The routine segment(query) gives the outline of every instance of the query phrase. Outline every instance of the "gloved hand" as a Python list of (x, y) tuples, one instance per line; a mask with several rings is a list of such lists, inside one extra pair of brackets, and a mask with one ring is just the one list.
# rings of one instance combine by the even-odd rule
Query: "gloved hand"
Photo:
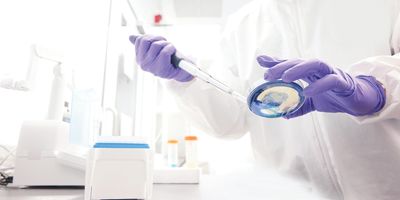
[(304, 89), (303, 93), (306, 97), (304, 105), (298, 110), (284, 117), (291, 118), (300, 116), (308, 113), (312, 111), (330, 112), (334, 113), (339, 112), (347, 113), (354, 116), (358, 116), (369, 115), (379, 111), (384, 107), (386, 99), (384, 88), (373, 76), (361, 76), (353, 77), (337, 68), (334, 68), (321, 61), (316, 59), (308, 60), (292, 59), (294, 60), (281, 60), (267, 56), (260, 56), (256, 59), (260, 65), (268, 68), (264, 75), (264, 79), (269, 81), (274, 80), (281, 79), (286, 82), (290, 82), (301, 79), (310, 84)]
[(136, 52), (136, 61), (144, 71), (148, 71), (156, 76), (167, 79), (174, 79), (181, 82), (187, 82), (193, 79), (193, 76), (183, 70), (179, 68), (174, 67), (171, 63), (171, 57), (176, 51), (175, 47), (164, 38), (160, 36), (154, 36), (150, 35), (138, 36), (133, 35), (128, 38), (135, 46)]

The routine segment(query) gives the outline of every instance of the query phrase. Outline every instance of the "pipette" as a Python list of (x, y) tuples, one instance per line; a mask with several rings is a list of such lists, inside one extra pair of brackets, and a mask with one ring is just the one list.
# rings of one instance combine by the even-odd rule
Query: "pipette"
[[(195, 77), (207, 83), (223, 92), (228, 94), (235, 98), (236, 99), (246, 104), (247, 104), (247, 98), (231, 88), (222, 82), (216, 79), (208, 73), (204, 71), (200, 68), (194, 64), (186, 60), (177, 52), (171, 56), (171, 63), (172, 63), (174, 67), (180, 68), (184, 70)], [(128, 0), (127, 1), (127, 3), (136, 21), (136, 27), (137, 31), (141, 34), (146, 34), (142, 24), (143, 24), (138, 17), (130, 1)]]
[[(254, 114), (267, 118), (272, 118), (281, 117), (296, 111), (303, 105), (305, 98), (302, 92), (304, 87), (299, 83), (292, 82), (290, 83), (286, 83), (280, 80), (272, 81), (263, 83), (252, 90), (248, 98), (247, 98), (224, 83), (216, 79), (211, 75), (196, 65), (186, 60), (177, 52), (171, 56), (171, 63), (174, 67), (183, 69), (184, 70), (195, 77), (207, 83), (225, 93), (230, 95), (241, 102), (245, 103)], [(136, 29), (141, 34), (146, 34), (142, 23), (137, 16), (135, 11), (129, 0), (127, 0), (128, 5), (136, 20)], [(281, 99), (284, 95), (285, 99)], [(276, 89), (270, 89), (276, 87)]]
[(207, 83), (225, 93), (226, 93), (230, 95), (236, 99), (246, 104), (247, 104), (247, 102), (246, 97), (245, 97), (222, 82), (216, 79), (211, 75), (203, 70), (192, 63), (181, 58), (183, 57), (179, 55), (179, 52), (176, 53), (171, 56), (171, 62), (173, 66), (178, 67), (184, 70), (195, 77)]

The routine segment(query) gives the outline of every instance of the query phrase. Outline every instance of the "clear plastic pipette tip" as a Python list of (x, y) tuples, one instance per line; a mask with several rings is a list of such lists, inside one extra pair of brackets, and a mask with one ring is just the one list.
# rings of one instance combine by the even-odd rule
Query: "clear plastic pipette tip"
[(230, 95), (241, 102), (247, 104), (247, 98), (235, 91), (230, 87), (226, 85), (222, 82), (216, 79), (209, 74), (201, 70), (200, 68), (193, 64), (183, 60), (183, 61), (180, 62), (179, 67), (185, 70), (192, 75), (217, 88), (222, 91), (229, 94)]
[(235, 91), (234, 90), (231, 94), (232, 96), (243, 103), (247, 104), (247, 98), (239, 93)]

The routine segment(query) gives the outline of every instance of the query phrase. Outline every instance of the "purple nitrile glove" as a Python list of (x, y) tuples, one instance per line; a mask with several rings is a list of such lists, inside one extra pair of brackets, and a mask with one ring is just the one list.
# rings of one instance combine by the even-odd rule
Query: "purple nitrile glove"
[(337, 68), (334, 68), (317, 59), (307, 60), (294, 59), (290, 60), (282, 60), (266, 56), (259, 56), (257, 60), (260, 65), (268, 68), (264, 75), (264, 79), (269, 81), (274, 80), (281, 79), (286, 82), (291, 82), (300, 79), (306, 81), (309, 85), (304, 89), (303, 93), (306, 97), (305, 102), (298, 110), (285, 116), (285, 118), (291, 118), (301, 116), (313, 111), (330, 112), (332, 113), (339, 112), (347, 113), (354, 116), (360, 116), (369, 115), (378, 112), (384, 107), (386, 100), (385, 91), (381, 84), (372, 76), (361, 76), (353, 77)]
[(156, 76), (167, 79), (172, 79), (176, 80), (180, 82), (187, 82), (193, 79), (193, 76), (178, 67), (174, 67), (171, 63), (171, 57), (176, 51), (175, 47), (164, 38), (160, 36), (145, 35), (141, 36), (132, 35), (129, 38), (130, 42), (135, 45), (136, 55), (136, 61), (144, 71), (148, 71)]

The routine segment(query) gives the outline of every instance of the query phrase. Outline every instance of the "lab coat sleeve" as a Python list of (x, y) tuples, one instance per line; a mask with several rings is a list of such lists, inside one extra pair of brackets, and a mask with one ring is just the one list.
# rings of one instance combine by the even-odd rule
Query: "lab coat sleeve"
[(400, 54), (392, 56), (379, 56), (366, 59), (355, 64), (351, 67), (349, 73), (355, 76), (360, 75), (370, 75), (375, 77), (382, 84), (385, 89), (386, 97), (386, 102), (384, 107), (379, 112), (369, 116), (357, 117), (353, 117), (357, 122), (362, 123), (370, 123), (388, 119), (400, 119)]
[(400, 119), (400, 50), (400, 15), (398, 15), (393, 27), (393, 31), (391, 41), (390, 39), (392, 50), (393, 56), (386, 55), (384, 56), (379, 56), (368, 58), (359, 62), (355, 64), (350, 67), (349, 73), (355, 76), (360, 75), (370, 75), (375, 77), (382, 84), (385, 89), (386, 97), (386, 102), (384, 107), (379, 112), (369, 116), (357, 117), (353, 117), (357, 122), (362, 123), (371, 123), (389, 119)]
[(190, 120), (190, 123), (197, 128), (218, 138), (231, 139), (239, 138), (247, 132), (245, 124), (245, 117), (243, 114), (246, 107), (241, 103), (231, 98), (230, 95), (224, 94), (199, 80), (194, 80), (189, 83), (180, 83), (173, 81), (166, 83), (168, 91), (173, 92), (178, 105), (181, 110), (181, 114), (185, 116), (186, 119)]
[[(195, 79), (188, 83), (182, 83), (174, 81), (165, 81), (165, 85), (168, 91), (173, 93), (180, 109), (183, 115), (189, 119), (191, 124), (197, 128), (216, 137), (227, 139), (232, 139), (242, 137), (247, 131), (246, 120), (247, 108), (246, 104), (237, 100), (200, 80)], [(210, 60), (198, 59), (195, 63), (203, 69), (208, 66), (212, 66), (205, 69), (213, 75), (213, 76), (239, 91), (243, 91), (241, 87), (243, 81), (239, 80), (235, 70), (236, 65), (232, 58), (235, 58), (232, 45), (234, 44), (229, 42), (231, 33), (228, 27), (222, 35), (219, 53), (211, 62)]]

